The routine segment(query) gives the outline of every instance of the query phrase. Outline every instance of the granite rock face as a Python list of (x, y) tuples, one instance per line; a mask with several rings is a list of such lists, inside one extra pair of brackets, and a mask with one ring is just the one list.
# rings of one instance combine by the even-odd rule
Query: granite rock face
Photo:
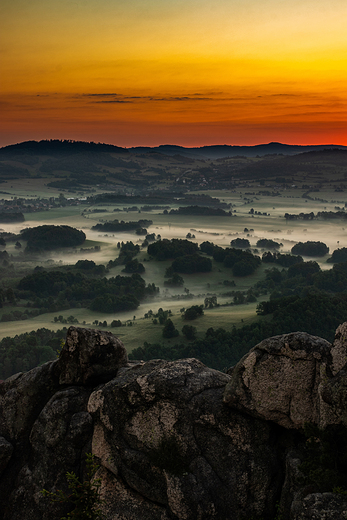
[(331, 344), (325, 340), (302, 332), (298, 332), (270, 338), (263, 341), (256, 346), (237, 364), (232, 373), (231, 380), (226, 387), (224, 397), (224, 402), (232, 407), (246, 412), (254, 416), (268, 421), (272, 421), (286, 428), (300, 429), (307, 422), (321, 425), (324, 421), (327, 413), (325, 404), (321, 402), (319, 395), (321, 387), (331, 375), (332, 358), (331, 351)]
[(194, 358), (171, 362), (160, 360), (128, 362), (124, 345), (109, 333), (70, 326), (60, 358), (24, 374), (18, 374), (0, 384), (0, 520), (49, 520), (63, 516), (68, 512), (64, 504), (53, 503), (42, 495), (41, 490), (67, 490), (66, 473), (73, 471), (82, 479), (85, 474), (85, 453), (92, 452), (100, 466), (97, 476), (102, 480), (103, 511), (107, 520), (185, 520), (275, 518), (275, 503), (281, 503), (284, 520), (316, 520), (346, 518), (347, 506), (345, 497), (331, 493), (316, 493), (313, 488), (303, 487), (301, 469), (303, 436), (302, 429), (305, 422), (311, 422), (321, 427), (337, 424), (347, 427), (346, 405), (347, 375), (345, 368), (347, 323), (339, 327), (333, 346), (322, 339), (300, 332), (267, 339), (255, 347), (227, 374), (210, 369)]
[(58, 363), (59, 367), (59, 383), (62, 385), (86, 385), (102, 383), (107, 381), (116, 375), (118, 368), (126, 364), (128, 360), (126, 351), (122, 342), (111, 333), (96, 330), (92, 330), (76, 327), (70, 327), (68, 335)]
[[(101, 460), (105, 468), (110, 470), (104, 492), (110, 517), (115, 519), (120, 504), (110, 499), (108, 490), (112, 483), (120, 490), (124, 518), (230, 519), (240, 518), (244, 515), (260, 514), (266, 509), (270, 510), (278, 489), (273, 484), (281, 471), (275, 454), (271, 447), (271, 428), (262, 421), (250, 420), (237, 412), (231, 411), (223, 405), (222, 395), (229, 376), (208, 368), (194, 358), (175, 362), (155, 361), (136, 365), (126, 370), (122, 369), (116, 378), (90, 395), (88, 410), (94, 421), (93, 451)], [(144, 496), (148, 502), (156, 503), (156, 514), (151, 513), (147, 516), (138, 516)]]

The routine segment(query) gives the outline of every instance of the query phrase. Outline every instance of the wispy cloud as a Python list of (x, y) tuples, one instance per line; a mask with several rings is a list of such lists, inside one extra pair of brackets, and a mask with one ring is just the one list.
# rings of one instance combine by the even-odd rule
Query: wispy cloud
[(122, 94), (116, 93), (84, 93), (73, 97), (78, 98), (88, 98), (96, 103), (132, 103), (137, 101), (140, 102), (164, 102), (209, 101), (213, 100), (216, 98), (203, 96), (202, 94), (195, 94), (183, 96), (175, 95), (157, 95), (151, 96), (147, 95), (141, 96), (130, 96)]

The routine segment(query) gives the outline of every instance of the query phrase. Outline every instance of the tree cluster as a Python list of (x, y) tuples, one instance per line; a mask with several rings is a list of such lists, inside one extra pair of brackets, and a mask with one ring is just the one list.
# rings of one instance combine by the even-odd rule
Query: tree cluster
[(291, 248), (291, 253), (295, 255), (310, 256), (323, 256), (329, 253), (329, 249), (326, 244), (319, 241), (308, 241), (306, 242), (299, 242)]
[(39, 270), (21, 279), (17, 286), (18, 290), (22, 292), (22, 296), (34, 301), (38, 298), (54, 298), (56, 308), (67, 308), (78, 305), (90, 308), (91, 310), (109, 313), (136, 309), (141, 301), (147, 296), (156, 294), (158, 290), (153, 283), (147, 285), (138, 273), (127, 276), (118, 276), (110, 278), (89, 278), (81, 273), (69, 271), (51, 271)]
[(171, 209), (169, 212), (170, 215), (176, 215), (174, 214), (184, 215), (207, 216), (232, 216), (232, 213), (229, 211), (225, 211), (220, 208), (215, 208), (203, 206), (186, 206), (184, 207), (180, 207), (177, 209)]
[(204, 257), (198, 254), (194, 254), (192, 255), (187, 255), (176, 258), (172, 263), (172, 264), (166, 271), (166, 276), (172, 276), (176, 273), (181, 273), (188, 274), (210, 272), (212, 269), (212, 262), (210, 258)]
[(174, 239), (170, 240), (164, 239), (148, 245), (147, 251), (149, 255), (160, 261), (169, 259), (173, 259), (187, 255), (193, 255), (199, 251), (198, 245), (188, 240), (184, 239)]
[(38, 227), (23, 229), (20, 233), (20, 238), (28, 242), (25, 251), (28, 253), (33, 253), (67, 247), (75, 247), (84, 243), (86, 236), (84, 232), (66, 225), (57, 226), (53, 225), (43, 225)]
[[(135, 231), (141, 228), (146, 228), (153, 224), (153, 221), (149, 220), (129, 221), (130, 222), (120, 221), (116, 219), (110, 222), (102, 223), (97, 224), (90, 229), (105, 232), (114, 232), (131, 231)], [(143, 234), (147, 234), (147, 232)]]

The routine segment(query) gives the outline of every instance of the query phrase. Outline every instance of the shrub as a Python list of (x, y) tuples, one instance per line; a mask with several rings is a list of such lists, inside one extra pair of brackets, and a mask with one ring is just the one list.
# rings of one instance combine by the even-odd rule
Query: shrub
[(75, 507), (66, 517), (62, 517), (61, 520), (75, 519), (76, 520), (83, 520), (87, 519), (94, 520), (98, 520), (105, 517), (101, 512), (100, 507), (102, 501), (99, 494), (99, 489), (101, 485), (101, 479), (94, 478), (95, 473), (99, 467), (94, 460), (94, 456), (89, 452), (86, 456), (87, 473), (85, 481), (81, 482), (74, 472), (67, 472), (66, 477), (68, 482), (68, 486), (71, 492), (68, 494), (59, 489), (56, 494), (43, 489), (42, 493), (45, 497), (49, 497), (53, 502), (66, 503), (72, 503)]

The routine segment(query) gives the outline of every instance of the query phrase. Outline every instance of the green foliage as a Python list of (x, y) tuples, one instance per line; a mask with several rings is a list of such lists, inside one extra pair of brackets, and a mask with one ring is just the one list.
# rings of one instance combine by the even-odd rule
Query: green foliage
[(270, 239), (259, 239), (256, 244), (257, 247), (264, 249), (278, 249), (284, 245), (282, 243), (278, 243)]
[(191, 325), (184, 325), (182, 328), (182, 334), (189, 340), (193, 340), (196, 338), (197, 328)]
[[(131, 231), (135, 231), (140, 228), (146, 228), (153, 224), (153, 220), (143, 220), (127, 222), (123, 221), (116, 220), (108, 222), (101, 224), (97, 224), (90, 229), (105, 232), (110, 232)], [(143, 234), (147, 234), (147, 230), (146, 232)]]
[(51, 225), (43, 225), (33, 228), (28, 228), (21, 231), (21, 239), (26, 240), (27, 244), (25, 252), (34, 253), (44, 250), (52, 250), (64, 247), (74, 247), (83, 244), (86, 238), (85, 233), (69, 226), (63, 225), (59, 226)]
[(223, 209), (217, 208), (211, 208), (203, 206), (187, 206), (183, 207), (179, 207), (178, 209), (173, 209), (168, 213), (171, 215), (179, 214), (182, 215), (209, 216), (231, 216), (231, 212), (224, 211)]
[(347, 295), (330, 296), (319, 294), (309, 294), (303, 298), (296, 296), (262, 303), (257, 307), (267, 309), (263, 306), (267, 303), (273, 307), (268, 310), (274, 314), (270, 320), (260, 320), (239, 328), (234, 327), (228, 331), (222, 328), (215, 329), (211, 328), (207, 330), (203, 339), (196, 339), (188, 344), (177, 343), (169, 346), (145, 342), (143, 346), (133, 350), (129, 355), (129, 359), (140, 359), (147, 360), (158, 358), (169, 360), (174, 360), (189, 357), (195, 357), (211, 368), (221, 370), (234, 365), (254, 346), (264, 339), (275, 335), (304, 330), (311, 334), (318, 335), (330, 341), (334, 339), (336, 327), (345, 320), (347, 313)]
[(165, 239), (160, 241), (155, 242), (149, 245), (147, 249), (148, 254), (153, 257), (160, 261), (168, 259), (174, 259), (180, 257), (197, 253), (199, 249), (197, 244), (193, 243), (188, 240), (175, 239), (169, 240)]
[[(253, 273), (261, 263), (260, 258), (250, 252), (235, 248), (223, 248), (219, 246), (215, 246), (209, 242), (205, 242), (201, 246), (202, 251), (213, 255), (214, 260), (217, 262), (223, 262), (224, 266), (232, 269), (234, 276), (247, 276)], [(248, 246), (242, 246), (240, 241), (240, 247), (250, 247)], [(234, 239), (237, 240), (245, 240), (243, 239)]]
[(0, 379), (5, 379), (16, 373), (27, 371), (43, 363), (56, 359), (58, 353), (60, 349), (60, 342), (66, 335), (66, 328), (55, 332), (42, 328), (35, 331), (18, 335), (12, 338), (8, 337), (4, 338), (0, 341)]
[(167, 274), (176, 273), (183, 273), (188, 274), (210, 272), (212, 269), (212, 264), (211, 259), (197, 254), (187, 255), (176, 258), (173, 262), (171, 266), (167, 271)]
[(162, 334), (164, 338), (170, 338), (177, 337), (179, 334), (179, 332), (175, 327), (171, 319), (167, 319), (164, 327), (163, 330)]
[(203, 307), (202, 305), (194, 305), (186, 309), (182, 316), (184, 320), (194, 320), (203, 315), (204, 314)]
[(86, 453), (86, 464), (87, 470), (86, 479), (81, 482), (74, 472), (68, 472), (66, 475), (70, 492), (68, 494), (59, 489), (55, 494), (44, 489), (42, 492), (43, 496), (50, 498), (52, 502), (65, 503), (71, 504), (74, 508), (66, 517), (62, 517), (61, 520), (68, 520), (72, 519), (77, 520), (98, 520), (104, 518), (100, 508), (102, 501), (100, 497), (100, 493), (101, 479), (93, 477), (99, 467), (95, 462), (94, 457), (91, 453)]
[(184, 285), (184, 279), (177, 273), (173, 273), (171, 278), (167, 279), (169, 280), (164, 281), (164, 285), (166, 286), (175, 287), (180, 287)]
[(344, 247), (333, 251), (331, 258), (330, 258), (326, 261), (329, 263), (337, 263), (346, 262), (347, 260), (347, 248)]
[(303, 258), (300, 255), (282, 254), (278, 252), (274, 252), (272, 253), (268, 251), (269, 252), (265, 252), (262, 256), (262, 261), (265, 263), (276, 263), (282, 266), (283, 267), (290, 267), (290, 266), (300, 262), (303, 262)]
[(312, 256), (323, 256), (329, 253), (329, 249), (326, 244), (319, 241), (313, 242), (315, 241), (308, 241), (306, 242), (299, 242), (291, 248), (291, 253), (295, 255)]
[(111, 327), (113, 328), (117, 327), (121, 327), (122, 326), (122, 322), (119, 320), (113, 320), (111, 323)]
[(147, 285), (137, 272), (129, 276), (119, 276), (99, 279), (89, 278), (81, 273), (61, 270), (57, 271), (50, 271), (40, 270), (21, 279), (18, 285), (18, 289), (25, 292), (25, 298), (35, 300), (39, 298), (39, 303), (45, 303), (40, 298), (51, 298), (51, 303), (47, 303), (47, 309), (53, 302), (56, 306), (55, 310), (75, 306), (79, 303), (82, 307), (88, 307), (92, 310), (109, 313), (130, 310), (135, 310), (146, 296), (155, 294), (159, 291), (154, 284)]
[(234, 248), (244, 248), (242, 249), (250, 248), (250, 243), (248, 239), (241, 238), (237, 237), (239, 238), (233, 239), (230, 243), (230, 245)]
[(141, 274), (145, 272), (145, 268), (143, 264), (137, 261), (139, 260), (135, 259), (132, 259), (125, 264), (125, 268), (121, 271), (127, 273), (139, 273)]

